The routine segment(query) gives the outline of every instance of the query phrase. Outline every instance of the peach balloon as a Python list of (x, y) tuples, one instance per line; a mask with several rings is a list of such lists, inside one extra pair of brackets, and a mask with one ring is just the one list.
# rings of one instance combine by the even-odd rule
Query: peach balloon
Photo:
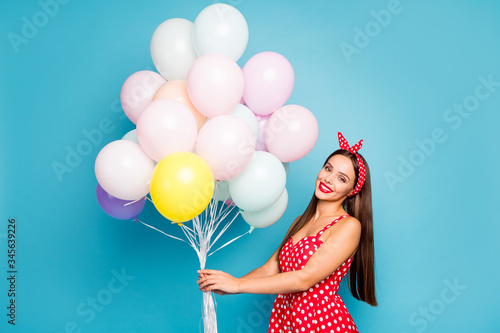
[(167, 82), (160, 86), (153, 97), (153, 101), (159, 99), (174, 99), (180, 102), (189, 108), (196, 120), (197, 126), (199, 131), (206, 121), (206, 117), (198, 111), (192, 103), (187, 93), (186, 84), (186, 80), (172, 80)]

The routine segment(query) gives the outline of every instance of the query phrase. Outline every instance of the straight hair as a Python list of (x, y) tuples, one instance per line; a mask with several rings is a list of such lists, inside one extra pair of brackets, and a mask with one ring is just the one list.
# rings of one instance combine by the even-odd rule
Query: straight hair
[[(343, 207), (349, 215), (354, 217), (360, 221), (362, 228), (359, 246), (355, 254), (354, 259), (349, 271), (348, 285), (350, 291), (354, 298), (365, 302), (373, 306), (377, 306), (375, 291), (374, 250), (373, 219), (372, 206), (370, 173), (368, 165), (366, 161), (362, 155), (358, 153), (364, 164), (365, 168), (365, 181), (363, 186), (359, 192), (353, 196), (346, 198), (343, 203)], [(314, 193), (307, 207), (304, 212), (291, 227), (280, 245), (278, 253), (281, 253), (283, 247), (289, 239), (312, 219), (316, 211), (318, 199)], [(359, 165), (355, 154), (343, 149), (338, 149), (328, 156), (322, 167), (324, 167), (330, 158), (335, 155), (342, 155), (348, 157), (352, 161), (356, 176), (354, 184), (357, 183), (359, 175)]]

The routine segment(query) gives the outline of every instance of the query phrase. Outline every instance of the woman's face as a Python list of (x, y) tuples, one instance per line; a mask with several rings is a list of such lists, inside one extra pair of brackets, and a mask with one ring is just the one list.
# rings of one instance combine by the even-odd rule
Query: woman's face
[(341, 199), (345, 196), (345, 197), (354, 189), (355, 173), (353, 165), (350, 159), (342, 155), (333, 155), (327, 162), (318, 175), (316, 182), (316, 186), (315, 193), (318, 199), (330, 201)]

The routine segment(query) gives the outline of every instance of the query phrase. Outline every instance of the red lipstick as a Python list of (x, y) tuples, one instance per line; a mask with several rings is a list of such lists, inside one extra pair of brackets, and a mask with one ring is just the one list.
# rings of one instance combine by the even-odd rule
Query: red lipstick
[(326, 183), (320, 182), (319, 186), (318, 186), (321, 192), (322, 191), (324, 193), (330, 193), (334, 191), (324, 184)]

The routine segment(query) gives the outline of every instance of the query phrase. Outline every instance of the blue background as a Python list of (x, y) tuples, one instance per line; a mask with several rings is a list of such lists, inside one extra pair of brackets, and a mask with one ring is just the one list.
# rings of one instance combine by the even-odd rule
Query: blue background
[[(291, 164), (287, 185), (290, 199), (286, 213), (276, 224), (249, 234), (209, 258), (207, 266), (240, 276), (264, 263), (280, 243), (291, 221), (304, 210), (313, 191), (315, 178), (326, 156), (338, 146), (336, 133), (341, 130), (351, 144), (364, 139), (362, 151), (371, 168), (374, 212), (376, 289), (379, 306), (374, 308), (351, 297), (345, 286), (339, 291), (361, 332), (494, 332), (498, 325), (498, 261), (495, 254), (499, 253), (497, 205), (499, 179), (497, 165), (500, 86), (480, 87), (480, 92), (487, 95), (466, 118), (447, 112), (453, 105), (471, 102), (482, 77), (500, 83), (500, 3), (496, 1), (447, 1), (401, 0), (389, 23), (370, 32), (369, 43), (347, 57), (340, 46), (356, 46), (356, 29), (376, 29), (373, 13), (391, 7), (391, 1), (292, 1), (236, 0), (227, 2), (240, 10), (247, 20), (250, 33), (248, 47), (238, 63), (242, 66), (252, 55), (266, 50), (284, 54), (295, 70), (296, 83), (288, 104), (299, 104), (314, 112), (319, 124), (319, 140), (309, 155)], [(132, 221), (114, 220), (101, 210), (95, 197), (94, 159), (102, 147), (134, 128), (119, 106), (121, 84), (134, 72), (154, 68), (148, 48), (154, 28), (167, 19), (181, 17), (192, 21), (211, 1), (71, 1), (58, 7), (56, 13), (17, 49), (9, 40), (9, 32), (22, 36), (23, 25), (44, 9), (38, 1), (7, 1), (0, 4), (0, 52), (1, 162), (0, 286), (1, 332), (71, 332), (196, 332), (200, 331), (202, 295), (196, 287), (198, 260), (191, 248)], [(267, 332), (272, 295), (235, 295), (216, 298), (219, 332)], [(17, 315), (15, 328), (7, 323), (7, 218), (17, 218)], [(59, 180), (52, 166), (55, 161), (64, 164), (69, 149), (75, 149), (85, 138), (82, 131), (97, 129), (102, 119), (110, 119), (113, 129)], [(91, 298), (104, 295), (116, 272), (130, 276), (124, 287), (93, 317), (76, 313)], [(139, 218), (178, 236), (178, 226), (168, 224), (149, 203)], [(243, 233), (249, 228), (240, 217), (225, 235), (225, 241)], [(429, 144), (433, 131), (441, 131), (441, 141)]]

